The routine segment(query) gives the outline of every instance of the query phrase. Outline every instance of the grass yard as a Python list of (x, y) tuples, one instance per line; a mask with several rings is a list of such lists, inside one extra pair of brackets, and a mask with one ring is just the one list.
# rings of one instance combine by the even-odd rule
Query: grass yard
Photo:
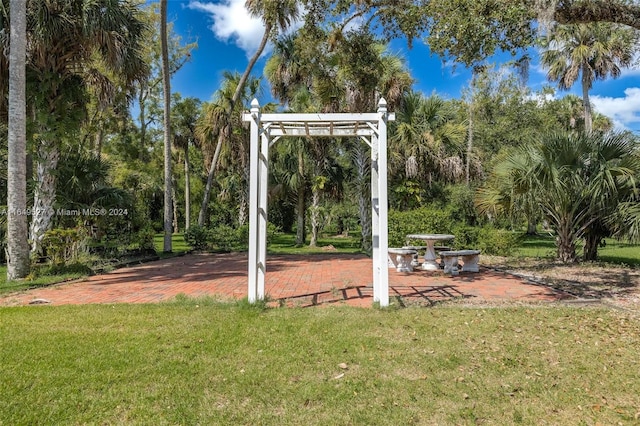
[(172, 234), (172, 253), (163, 253), (164, 243), (164, 234), (159, 233), (154, 236), (154, 246), (158, 255), (162, 258), (176, 255), (185, 253), (191, 250), (190, 246), (185, 241), (182, 233)]
[(361, 253), (359, 239), (354, 236), (345, 237), (341, 236), (322, 236), (318, 238), (317, 247), (311, 248), (308, 246), (309, 242), (308, 237), (305, 245), (301, 247), (295, 247), (295, 234), (276, 234), (269, 242), (268, 247), (269, 254), (308, 254), (331, 253), (339, 253), (350, 254)]
[(36, 276), (38, 277), (23, 280), (7, 282), (6, 278), (7, 276), (7, 269), (6, 265), (0, 265), (0, 295), (17, 291), (25, 290), (26, 289), (50, 285), (52, 284), (66, 281), (80, 278), (86, 276), (86, 273), (80, 272), (73, 272), (50, 275)]
[(640, 320), (619, 311), (597, 309), (524, 307), (483, 309), (448, 307), (429, 309), (382, 310), (349, 308), (259, 310), (239, 305), (221, 305), (211, 301), (180, 299), (176, 302), (156, 305), (112, 305), (0, 308), (0, 332), (3, 337), (0, 368), (0, 424), (167, 424), (326, 425), (563, 424), (638, 424), (640, 416)]
[[(608, 238), (605, 241), (605, 246), (598, 249), (599, 261), (636, 266), (640, 266), (640, 245), (623, 242)], [(538, 235), (536, 236), (523, 236), (517, 250), (516, 255), (524, 257), (537, 258), (554, 258), (556, 253), (555, 242), (555, 237), (550, 235)], [(582, 247), (578, 246), (578, 253), (581, 254)]]

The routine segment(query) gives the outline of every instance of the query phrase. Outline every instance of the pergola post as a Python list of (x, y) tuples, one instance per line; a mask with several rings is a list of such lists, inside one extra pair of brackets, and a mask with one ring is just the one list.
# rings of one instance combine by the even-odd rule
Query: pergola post
[(372, 243), (373, 299), (374, 302), (380, 302), (380, 248), (380, 227), (379, 206), (380, 202), (379, 193), (379, 175), (378, 170), (379, 166), (378, 157), (378, 137), (374, 132), (371, 136), (370, 142), (371, 148), (371, 221)]
[(260, 165), (258, 160), (260, 123), (260, 111), (258, 102), (255, 98), (251, 103), (250, 118), (250, 156), (249, 163), (250, 167), (249, 186), (249, 233), (248, 274), (248, 303), (255, 303), (258, 299), (258, 258), (259, 236), (258, 204), (259, 178), (259, 167)]
[(264, 300), (265, 296), (266, 257), (267, 239), (267, 219), (268, 199), (267, 195), (268, 183), (268, 164), (270, 139), (267, 131), (263, 130), (260, 140), (261, 142), (259, 160), (259, 180), (258, 184), (259, 188), (258, 217), (258, 233), (257, 286), (257, 296), (258, 300)]
[(388, 116), (386, 99), (381, 98), (378, 105), (378, 135), (377, 139), (378, 145), (378, 187), (379, 245), (378, 260), (379, 276), (379, 294), (378, 299), (381, 307), (385, 307), (389, 305), (389, 288), (388, 265), (387, 257), (388, 255), (388, 211), (387, 164), (387, 124)]

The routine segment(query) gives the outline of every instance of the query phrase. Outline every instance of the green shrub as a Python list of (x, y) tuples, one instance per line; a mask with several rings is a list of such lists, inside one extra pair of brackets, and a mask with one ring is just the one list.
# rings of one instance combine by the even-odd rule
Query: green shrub
[(224, 224), (220, 224), (213, 228), (210, 232), (210, 240), (214, 247), (222, 251), (231, 251), (239, 245), (239, 234), (236, 229), (228, 225)]
[(477, 249), (480, 231), (480, 228), (461, 224), (459, 224), (454, 227), (453, 232), (455, 239), (453, 243), (456, 249)]
[(154, 238), (155, 234), (154, 230), (151, 226), (147, 226), (147, 227), (140, 229), (137, 234), (137, 241), (139, 249), (143, 251), (151, 251), (155, 252)]
[(196, 250), (205, 250), (211, 247), (211, 231), (205, 227), (197, 225), (193, 225), (185, 232), (183, 237), (189, 246)]
[(453, 185), (447, 188), (449, 192), (449, 198), (448, 209), (450, 210), (452, 219), (457, 222), (463, 222), (469, 225), (474, 225), (478, 224), (478, 214), (475, 207), (474, 200), (475, 190), (464, 184), (459, 184), (457, 185)]
[(444, 210), (435, 208), (421, 208), (416, 210), (404, 211), (402, 212), (393, 210), (389, 212), (388, 226), (389, 234), (389, 246), (394, 247), (399, 247), (406, 244), (406, 235), (420, 233), (452, 233), (453, 222), (448, 212)]
[(511, 256), (518, 244), (519, 238), (518, 234), (507, 230), (500, 229), (496, 229), (492, 227), (484, 227), (479, 229), (477, 248), (483, 251), (481, 253), (500, 256)]
[(46, 254), (53, 264), (66, 264), (71, 261), (77, 261), (86, 236), (83, 228), (75, 228), (67, 229), (57, 228), (45, 232), (42, 242), (42, 246)]
[[(211, 230), (211, 241), (214, 247), (221, 251), (244, 251), (248, 249), (249, 239), (249, 225), (247, 224), (234, 228), (228, 225), (220, 224)], [(267, 224), (267, 244), (273, 241), (274, 237), (280, 233), (280, 228), (269, 222)]]

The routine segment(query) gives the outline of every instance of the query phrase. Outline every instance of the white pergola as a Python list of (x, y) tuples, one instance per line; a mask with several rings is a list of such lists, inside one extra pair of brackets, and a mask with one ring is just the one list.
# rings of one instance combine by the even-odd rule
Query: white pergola
[(250, 122), (250, 186), (248, 284), (248, 302), (253, 303), (265, 297), (267, 212), (267, 196), (269, 153), (270, 146), (282, 137), (358, 137), (371, 147), (371, 177), (373, 268), (373, 300), (383, 307), (389, 305), (388, 263), (387, 258), (388, 242), (387, 149), (387, 121), (395, 121), (395, 114), (387, 112), (387, 102), (380, 98), (377, 113), (333, 113), (327, 114), (261, 113), (258, 101), (254, 99), (251, 104), (250, 113), (243, 113), (243, 121)]

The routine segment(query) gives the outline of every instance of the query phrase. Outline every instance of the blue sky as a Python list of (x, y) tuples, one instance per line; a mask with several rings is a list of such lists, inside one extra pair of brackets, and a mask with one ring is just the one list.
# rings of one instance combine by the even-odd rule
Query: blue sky
[[(210, 99), (219, 86), (223, 70), (243, 72), (250, 56), (254, 53), (263, 33), (261, 21), (250, 18), (244, 9), (244, 0), (170, 0), (168, 10), (169, 20), (173, 21), (175, 30), (186, 41), (197, 40), (199, 48), (193, 52), (191, 61), (178, 71), (172, 80), (172, 91), (179, 92), (184, 96), (193, 96), (205, 101)], [(414, 41), (413, 49), (408, 49), (405, 40), (394, 40), (391, 44), (391, 50), (404, 56), (416, 81), (414, 88), (427, 94), (435, 92), (446, 98), (457, 98), (470, 81), (470, 72), (459, 65), (454, 69), (439, 58), (430, 54), (428, 47), (419, 40)], [(640, 69), (636, 67), (625, 71), (620, 79), (596, 82), (590, 93), (592, 102), (598, 111), (612, 118), (618, 128), (631, 130), (640, 135)], [(529, 86), (535, 90), (548, 83), (544, 73), (534, 58), (529, 77)], [(254, 75), (261, 75), (266, 54), (254, 68)], [(264, 93), (259, 100), (263, 104), (271, 99), (269, 93)], [(576, 85), (571, 92), (579, 95), (580, 86)], [(558, 92), (556, 96), (561, 97), (567, 92)]]

